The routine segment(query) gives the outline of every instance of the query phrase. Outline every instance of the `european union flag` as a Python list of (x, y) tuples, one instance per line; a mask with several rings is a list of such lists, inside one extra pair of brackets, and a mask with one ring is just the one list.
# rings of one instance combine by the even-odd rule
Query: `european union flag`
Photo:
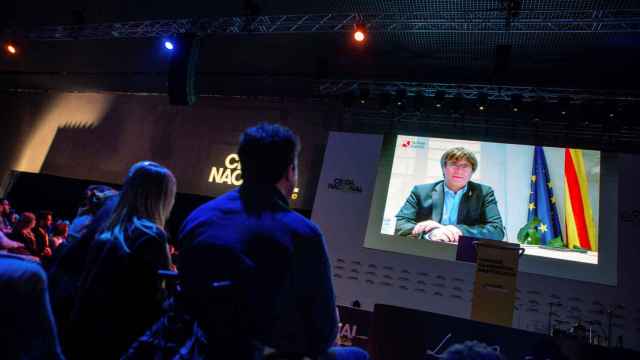
[(556, 204), (556, 199), (553, 194), (553, 185), (550, 179), (546, 160), (542, 146), (535, 146), (533, 166), (531, 180), (531, 189), (528, 207), (528, 222), (537, 217), (540, 221), (536, 228), (540, 236), (540, 245), (549, 245), (553, 241), (556, 245), (562, 242), (562, 238), (561, 231)]

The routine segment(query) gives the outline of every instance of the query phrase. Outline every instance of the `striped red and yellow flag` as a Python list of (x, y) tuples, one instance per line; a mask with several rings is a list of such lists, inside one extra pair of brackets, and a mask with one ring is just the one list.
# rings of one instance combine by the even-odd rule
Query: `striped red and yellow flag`
[(576, 245), (584, 249), (592, 251), (597, 251), (597, 235), (595, 229), (593, 218), (593, 214), (588, 191), (588, 182), (584, 165), (582, 150), (570, 149), (565, 149), (565, 193), (564, 197), (567, 246), (572, 249)]

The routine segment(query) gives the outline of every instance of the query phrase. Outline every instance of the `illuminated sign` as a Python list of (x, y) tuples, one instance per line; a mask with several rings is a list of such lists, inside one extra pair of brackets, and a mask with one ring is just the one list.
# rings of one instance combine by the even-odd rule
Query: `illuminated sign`
[(229, 154), (225, 160), (225, 167), (220, 167), (212, 166), (208, 181), (213, 182), (220, 184), (225, 184), (239, 186), (243, 183), (241, 176), (241, 166), (239, 156), (236, 154)]

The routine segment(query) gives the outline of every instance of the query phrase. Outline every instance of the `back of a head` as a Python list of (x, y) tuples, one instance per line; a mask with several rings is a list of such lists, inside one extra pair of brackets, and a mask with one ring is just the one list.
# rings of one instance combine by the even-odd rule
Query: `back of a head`
[(53, 212), (48, 210), (42, 210), (44, 211), (39, 211), (37, 214), (37, 220), (40, 221), (48, 219), (50, 216), (52, 219), (53, 215)]
[(507, 360), (499, 351), (499, 348), (493, 346), (489, 346), (484, 343), (476, 341), (466, 341), (460, 344), (455, 344), (448, 348), (439, 358), (445, 360)]
[(29, 212), (26, 212), (21, 215), (19, 220), (15, 227), (15, 231), (20, 231), (27, 228), (32, 224), (36, 222), (36, 218), (34, 214)]
[(131, 167), (125, 180), (114, 213), (106, 227), (111, 230), (131, 221), (135, 218), (145, 219), (163, 228), (173, 206), (176, 190), (176, 181), (174, 175), (166, 168), (154, 162), (148, 161), (143, 161), (135, 164)]
[(53, 236), (61, 236), (66, 237), (68, 234), (68, 229), (69, 225), (68, 224), (63, 222), (58, 222), (60, 223), (55, 224), (53, 228)]
[(240, 159), (242, 172), (243, 181), (250, 184), (271, 185), (277, 183), (283, 176), (290, 165), (294, 164), (299, 150), (299, 141), (296, 135), (290, 129), (276, 124), (262, 123), (254, 127), (248, 129), (241, 135), (238, 153)]
[(6, 216), (10, 210), (10, 207), (7, 205), (9, 204), (8, 200), (2, 197), (0, 197), (0, 215), (4, 215)]
[(98, 212), (103, 205), (105, 200), (109, 197), (114, 195), (117, 191), (112, 188), (105, 185), (90, 185), (86, 190), (87, 197), (84, 201), (84, 206), (86, 206), (86, 210), (91, 214), (94, 215)]

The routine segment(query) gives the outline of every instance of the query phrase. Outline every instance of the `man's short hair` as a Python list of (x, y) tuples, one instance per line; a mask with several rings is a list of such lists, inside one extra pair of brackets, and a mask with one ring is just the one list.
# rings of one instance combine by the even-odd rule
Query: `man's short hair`
[(68, 230), (69, 226), (67, 223), (63, 222), (58, 222), (60, 223), (56, 223), (53, 227), (53, 236), (63, 236), (68, 235)]
[(477, 168), (478, 164), (477, 158), (475, 156), (472, 152), (463, 147), (456, 147), (449, 149), (442, 155), (441, 160), (441, 165), (442, 169), (444, 169), (448, 161), (456, 161), (465, 160), (470, 163), (472, 167), (472, 171), (475, 172)]
[(42, 210), (44, 211), (39, 211), (37, 214), (37, 218), (38, 220), (42, 220), (49, 216), (51, 216), (53, 219), (53, 212), (48, 210)]
[(257, 184), (276, 184), (285, 174), (288, 167), (294, 163), (299, 151), (299, 141), (296, 135), (289, 129), (278, 124), (262, 123), (256, 126), (246, 129), (240, 138), (238, 153), (240, 159), (243, 181), (248, 183)]
[(501, 354), (498, 347), (494, 346), (489, 346), (484, 343), (476, 341), (466, 341), (461, 344), (455, 344), (448, 348), (439, 358), (445, 360), (503, 360), (504, 358)]

